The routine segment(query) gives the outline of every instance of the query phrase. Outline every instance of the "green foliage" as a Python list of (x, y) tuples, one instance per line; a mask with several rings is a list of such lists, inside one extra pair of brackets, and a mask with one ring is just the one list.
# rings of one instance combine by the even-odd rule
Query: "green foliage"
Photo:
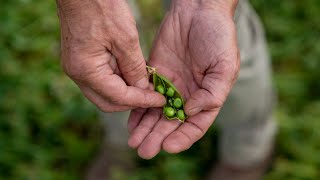
[(0, 8), (0, 68), (0, 153), (0, 179), (79, 179), (82, 175), (82, 171), (96, 149), (101, 135), (101, 130), (97, 124), (95, 108), (82, 97), (77, 87), (62, 73), (59, 63), (59, 38), (58, 19), (56, 15), (54, 1), (42, 1), (38, 0), (28, 1), (11, 0), (13, 1), (2, 1)]
[(320, 2), (316, 0), (308, 0), (304, 1), (294, 0), (286, 0), (281, 2), (274, 0), (266, 1), (254, 0), (252, 1), (262, 18), (266, 28), (266, 31), (273, 61), (273, 65), (275, 73), (275, 80), (279, 92), (280, 102), (291, 110), (291, 112), (301, 112), (305, 104), (320, 99), (320, 80), (319, 82), (320, 74), (318, 70), (320, 67), (320, 62), (318, 58), (320, 57), (320, 20), (317, 15), (320, 9)]
[[(54, 1), (26, 0), (12, 0), (10, 1), (1, 1), (0, 12), (0, 95), (0, 179), (82, 179), (84, 169), (95, 153), (101, 138), (101, 128), (98, 124), (95, 109), (88, 101), (84, 99), (77, 87), (63, 74), (59, 65), (59, 34), (58, 19), (56, 15)], [(266, 1), (258, 0), (251, 1), (264, 22), (273, 61), (275, 85), (278, 91), (279, 101), (276, 116), (279, 123), (279, 133), (277, 137), (277, 144), (275, 160), (270, 171), (265, 178), (269, 180), (280, 179), (315, 180), (320, 178), (320, 158), (319, 154), (320, 124), (320, 60), (320, 20), (318, 14), (320, 10), (320, 1), (316, 0), (270, 0)], [(202, 179), (216, 158), (217, 133), (216, 129), (210, 129), (209, 133), (200, 141), (187, 151), (177, 155), (162, 153), (151, 161), (137, 160), (140, 165), (140, 169), (128, 177), (126, 172), (116, 171), (115, 176), (119, 179)], [(152, 0), (139, 0), (139, 6), (142, 12), (141, 34), (146, 41), (147, 47), (151, 46), (152, 40), (163, 14), (160, 1)]]
[(318, 142), (320, 138), (320, 134), (318, 131), (320, 124), (319, 120), (320, 116), (320, 71), (320, 63), (319, 59), (320, 55), (320, 20), (317, 15), (320, 10), (320, 2), (316, 0), (309, 0), (305, 1), (293, 0), (278, 1), (274, 0), (265, 1), (253, 0), (252, 2), (261, 16), (265, 25), (269, 44), (273, 61), (275, 83), (279, 94), (279, 103), (277, 111), (277, 117), (280, 128), (277, 141), (277, 155), (271, 171), (267, 174), (266, 179), (300, 179), (298, 180), (320, 179), (320, 158), (319, 153), (320, 147)]

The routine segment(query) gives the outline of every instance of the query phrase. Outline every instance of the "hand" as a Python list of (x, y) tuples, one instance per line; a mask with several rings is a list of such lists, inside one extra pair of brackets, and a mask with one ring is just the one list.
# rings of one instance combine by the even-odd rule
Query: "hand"
[(131, 114), (128, 125), (130, 136), (128, 144), (133, 148), (138, 148), (138, 153), (142, 158), (149, 159), (155, 156), (162, 149), (170, 153), (177, 153), (187, 149), (204, 135), (213, 122), (219, 111), (226, 99), (236, 79), (240, 67), (239, 53), (237, 45), (235, 26), (233, 20), (233, 14), (235, 6), (227, 6), (212, 0), (208, 4), (203, 1), (182, 1), (177, 0), (172, 2), (171, 8), (167, 14), (161, 26), (160, 31), (154, 43), (150, 59), (150, 65), (157, 68), (158, 73), (162, 74), (172, 81), (182, 94), (186, 100), (185, 111), (189, 118), (183, 124), (178, 121), (169, 121), (163, 116), (161, 108), (151, 108), (147, 110), (134, 110)]
[(125, 0), (90, 0), (92, 1), (84, 0), (80, 1), (76, 0), (57, 0), (58, 11), (61, 27), (61, 49), (62, 65), (64, 70), (79, 87), (84, 95), (100, 109), (105, 112), (122, 111), (138, 107), (159, 107), (165, 104), (165, 98), (156, 92), (149, 90), (145, 90), (149, 84), (147, 77), (146, 64), (141, 51), (138, 34), (134, 18), (131, 14), (127, 4)]

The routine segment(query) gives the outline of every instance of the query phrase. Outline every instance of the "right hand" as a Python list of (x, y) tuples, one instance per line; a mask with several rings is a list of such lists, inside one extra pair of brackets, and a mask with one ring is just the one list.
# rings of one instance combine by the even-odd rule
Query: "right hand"
[(237, 45), (236, 31), (233, 16), (237, 1), (233, 0), (195, 0), (191, 1), (185, 0), (171, 0), (171, 7), (161, 25), (160, 30), (155, 40), (153, 48), (151, 52), (149, 64), (157, 69), (158, 73), (165, 76), (174, 83), (184, 97), (186, 101), (184, 108), (185, 112), (189, 117), (183, 124), (178, 121), (168, 121), (160, 108), (151, 108), (146, 111), (132, 111), (128, 124), (128, 128), (131, 135), (128, 143), (130, 147), (138, 149), (138, 153), (140, 157), (147, 159), (153, 158), (162, 149), (170, 153), (178, 153), (189, 148), (205, 134), (217, 116), (231, 89), (236, 80), (240, 65), (239, 49)]
[(134, 19), (125, 0), (80, 0), (57, 0), (58, 10), (58, 15), (60, 19), (61, 29), (61, 51), (62, 65), (66, 73), (79, 87), (84, 95), (101, 110), (105, 112), (123, 111), (139, 107), (145, 108), (152, 107), (160, 107), (166, 103), (165, 97), (151, 90), (147, 90), (149, 84), (146, 69), (146, 64), (139, 43), (139, 38)]

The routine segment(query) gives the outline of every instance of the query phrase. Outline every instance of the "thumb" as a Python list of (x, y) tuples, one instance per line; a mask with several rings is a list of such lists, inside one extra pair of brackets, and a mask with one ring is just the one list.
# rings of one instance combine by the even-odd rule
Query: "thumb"
[(210, 92), (204, 89), (200, 89), (193, 93), (189, 99), (187, 101), (185, 107), (185, 111), (188, 116), (192, 116), (204, 110), (211, 110), (222, 107), (223, 103), (224, 103), (224, 99), (219, 98)]
[(185, 107), (185, 111), (188, 116), (192, 116), (204, 110), (211, 110), (218, 109), (222, 107), (232, 87), (234, 81), (230, 81), (226, 79), (220, 78), (215, 77), (215, 75), (211, 74), (205, 77), (202, 83), (202, 87), (198, 90), (191, 94), (190, 98), (187, 101)]
[(135, 30), (134, 28), (133, 33), (127, 33), (127, 35), (122, 38), (118, 39), (115, 43), (114, 48), (112, 53), (116, 57), (118, 66), (122, 76), (128, 85), (129, 85), (145, 89), (148, 87), (149, 83), (147, 76), (146, 66), (146, 62), (143, 56), (142, 51), (140, 46), (138, 33), (136, 29)]

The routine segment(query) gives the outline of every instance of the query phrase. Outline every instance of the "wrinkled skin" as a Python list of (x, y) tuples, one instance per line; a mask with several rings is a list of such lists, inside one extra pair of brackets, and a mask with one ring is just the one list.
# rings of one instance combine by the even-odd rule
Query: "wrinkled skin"
[(57, 0), (58, 11), (61, 27), (61, 53), (62, 65), (66, 73), (79, 87), (84, 95), (102, 111), (107, 112), (122, 111), (139, 107), (161, 107), (165, 102), (165, 98), (159, 94), (151, 90), (147, 90), (149, 83), (147, 77), (146, 64), (141, 51), (138, 34), (136, 27), (135, 21), (128, 7), (126, 0), (80, 0)]
[(85, 96), (101, 110), (105, 112), (123, 111), (133, 108), (128, 124), (128, 128), (131, 135), (128, 142), (131, 147), (138, 148), (138, 154), (143, 158), (149, 159), (153, 157), (162, 149), (171, 153), (177, 153), (187, 149), (195, 142), (201, 138), (212, 124), (234, 83), (239, 69), (239, 60), (235, 29), (232, 17), (235, 8), (236, 0), (172, 0), (172, 6), (164, 20), (154, 43), (149, 62), (151, 66), (157, 67), (159, 73), (169, 78), (178, 88), (186, 100), (185, 111), (189, 117), (183, 125), (178, 121), (168, 121), (163, 117), (161, 108), (151, 108), (160, 107), (165, 104), (165, 98), (158, 93), (147, 89), (149, 84), (146, 75), (146, 64), (143, 58), (139, 43), (139, 39), (134, 20), (125, 0), (57, 0), (58, 10), (61, 27), (61, 53), (62, 65), (66, 73), (79, 87)]
[(167, 121), (162, 112), (161, 108), (137, 109), (132, 111), (128, 124), (128, 128), (131, 135), (128, 142), (129, 146), (133, 148), (137, 148), (139, 156), (146, 159), (152, 158), (162, 149), (170, 153), (177, 153), (187, 149), (194, 143), (201, 138), (212, 124), (229, 93), (236, 79), (239, 69), (240, 59), (237, 44), (235, 26), (232, 18), (235, 6), (224, 6), (213, 1), (209, 4), (204, 1), (184, 1), (175, 0), (172, 4), (164, 19), (154, 43), (149, 62), (150, 65), (157, 68), (158, 73), (162, 74), (172, 81), (182, 94), (186, 100), (185, 111), (189, 118), (183, 124), (178, 121)]

